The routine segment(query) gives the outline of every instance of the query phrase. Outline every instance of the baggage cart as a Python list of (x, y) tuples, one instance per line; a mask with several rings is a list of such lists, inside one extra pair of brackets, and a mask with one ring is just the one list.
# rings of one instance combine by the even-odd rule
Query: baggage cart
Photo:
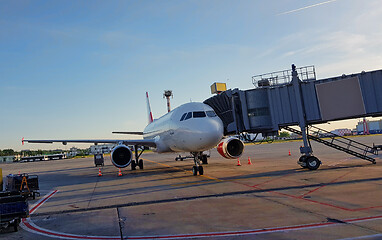
[(94, 154), (94, 163), (96, 167), (99, 166), (104, 166), (104, 159), (103, 154), (99, 153), (98, 154)]
[(6, 177), (6, 185), (5, 190), (11, 192), (18, 192), (22, 195), (28, 197), (32, 197), (34, 200), (36, 195), (40, 196), (39, 189), (38, 175), (30, 175), (23, 173), (25, 174), (11, 174)]
[(15, 232), (18, 231), (18, 227), (20, 222), (22, 218), (26, 218), (29, 217), (29, 208), (28, 204), (27, 197), (22, 195), (18, 192), (0, 192), (0, 229), (4, 229), (11, 226)]

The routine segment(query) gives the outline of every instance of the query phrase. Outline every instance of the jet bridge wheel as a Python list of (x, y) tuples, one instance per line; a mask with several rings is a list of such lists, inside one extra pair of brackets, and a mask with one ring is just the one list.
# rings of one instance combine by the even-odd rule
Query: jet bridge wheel
[(297, 163), (303, 168), (307, 168), (307, 164), (306, 160), (308, 156), (304, 155), (302, 155), (299, 159)]
[(310, 157), (307, 157), (306, 161), (306, 165), (309, 170), (314, 170), (318, 169), (321, 164), (321, 162), (317, 157), (313, 156), (308, 156)]

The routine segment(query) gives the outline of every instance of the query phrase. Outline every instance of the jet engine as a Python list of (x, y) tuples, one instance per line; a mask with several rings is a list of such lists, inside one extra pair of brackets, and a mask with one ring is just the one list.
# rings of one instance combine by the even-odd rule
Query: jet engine
[(239, 158), (242, 154), (244, 150), (244, 143), (240, 140), (238, 138), (230, 137), (232, 138), (228, 138), (224, 139), (218, 144), (217, 149), (220, 154), (224, 157), (230, 159), (234, 159)]
[(123, 145), (117, 145), (113, 150), (111, 154), (111, 159), (114, 166), (118, 168), (124, 168), (130, 165), (132, 158), (133, 155), (131, 151), (127, 146)]

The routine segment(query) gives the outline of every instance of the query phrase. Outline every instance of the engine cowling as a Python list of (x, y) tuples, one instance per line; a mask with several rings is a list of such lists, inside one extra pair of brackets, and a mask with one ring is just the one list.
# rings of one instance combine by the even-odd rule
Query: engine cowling
[(130, 165), (132, 158), (133, 155), (131, 151), (127, 146), (123, 145), (118, 145), (112, 150), (111, 157), (112, 162), (115, 167), (120, 168), (124, 168)]
[(231, 137), (232, 138), (228, 138), (224, 139), (218, 144), (217, 149), (220, 154), (224, 157), (230, 159), (235, 159), (240, 157), (244, 151), (244, 144), (241, 140), (237, 138)]

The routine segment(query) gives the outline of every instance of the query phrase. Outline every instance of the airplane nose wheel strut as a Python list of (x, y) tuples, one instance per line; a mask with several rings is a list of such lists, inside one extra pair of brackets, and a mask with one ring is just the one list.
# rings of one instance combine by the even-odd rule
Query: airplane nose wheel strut
[(204, 153), (202, 152), (195, 152), (190, 154), (194, 155), (193, 156), (194, 158), (194, 162), (195, 166), (194, 164), (192, 171), (194, 176), (197, 176), (199, 171), (199, 175), (203, 175), (204, 174), (204, 170), (202, 165), (201, 167), (200, 160), (200, 156)]

